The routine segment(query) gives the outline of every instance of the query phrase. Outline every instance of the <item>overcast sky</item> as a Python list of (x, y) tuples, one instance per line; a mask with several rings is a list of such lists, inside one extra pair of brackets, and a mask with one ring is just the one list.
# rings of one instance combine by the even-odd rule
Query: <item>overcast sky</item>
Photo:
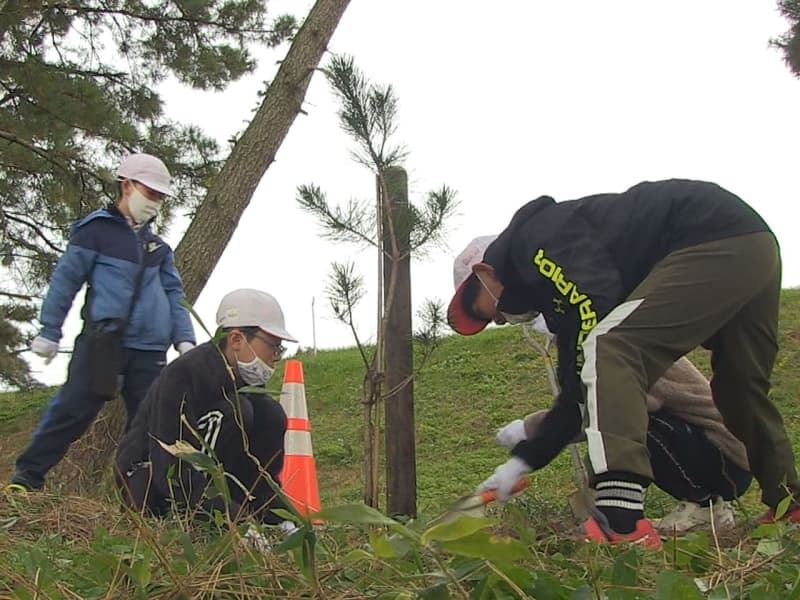
[[(775, 1), (725, 0), (528, 2), (500, 0), (487, 4), (464, 0), (352, 0), (329, 46), (330, 52), (352, 54), (358, 66), (375, 82), (393, 84), (401, 105), (397, 141), (406, 144), (411, 200), (421, 200), (427, 192), (446, 184), (458, 192), (461, 213), (448, 224), (447, 246), (412, 264), (412, 291), (415, 308), (427, 297), (447, 301), (452, 291), (452, 259), (472, 237), (500, 232), (520, 205), (544, 193), (562, 201), (594, 193), (621, 191), (643, 180), (682, 177), (714, 181), (743, 197), (769, 221), (783, 247), (784, 287), (800, 286), (800, 242), (795, 215), (800, 183), (796, 145), (800, 135), (800, 85), (768, 42), (789, 27), (776, 11)], [(321, 73), (313, 76), (302, 114), (297, 118), (195, 308), (211, 328), (217, 304), (225, 293), (237, 287), (256, 287), (276, 295), (285, 312), (287, 329), (306, 347), (313, 345), (311, 300), (316, 298), (316, 344), (320, 349), (353, 345), (348, 329), (333, 319), (324, 292), (332, 260), (356, 260), (367, 282), (374, 289), (377, 259), (373, 250), (321, 240), (315, 218), (297, 209), (296, 188), (300, 184), (318, 183), (332, 201), (373, 198), (373, 175), (348, 156), (353, 144), (338, 127), (336, 102)], [(257, 73), (219, 93), (190, 92), (169, 81), (162, 89), (171, 117), (198, 124), (222, 143), (243, 129), (257, 104), (262, 81), (271, 79), (287, 46), (264, 54)], [(68, 358), (63, 355), (46, 369), (35, 356), (30, 361), (40, 379), (51, 384), (63, 382)], [(362, 302), (359, 324), (362, 340), (374, 335), (375, 298), (371, 295)], [(289, 10), (302, 17), (314, 3), (309, 0), (271, 0), (273, 14)], [(80, 328), (77, 301), (64, 331), (63, 347), (69, 348)], [(176, 246), (188, 223), (179, 218), (165, 237)], [(198, 326), (199, 342), (208, 339)]]

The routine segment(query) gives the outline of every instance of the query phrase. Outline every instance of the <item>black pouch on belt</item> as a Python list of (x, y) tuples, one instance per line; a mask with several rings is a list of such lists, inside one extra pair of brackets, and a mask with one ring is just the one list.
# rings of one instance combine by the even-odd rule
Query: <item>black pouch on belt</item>
[(124, 334), (124, 324), (117, 320), (106, 320), (88, 324), (86, 333), (90, 358), (90, 379), (89, 386), (91, 391), (96, 394), (110, 399), (114, 397), (118, 388), (119, 376), (121, 372), (124, 358), (123, 338)]

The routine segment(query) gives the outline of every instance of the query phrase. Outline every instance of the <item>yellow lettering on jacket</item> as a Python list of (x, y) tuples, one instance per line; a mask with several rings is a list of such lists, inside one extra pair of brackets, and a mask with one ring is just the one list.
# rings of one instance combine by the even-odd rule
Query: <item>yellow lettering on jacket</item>
[(556, 289), (572, 306), (577, 306), (581, 324), (576, 343), (576, 366), (579, 374), (584, 362), (582, 345), (588, 335), (597, 324), (597, 315), (593, 308), (591, 298), (580, 291), (575, 283), (566, 279), (563, 274), (562, 267), (544, 255), (544, 250), (540, 247), (533, 258), (533, 262), (542, 276), (553, 282)]

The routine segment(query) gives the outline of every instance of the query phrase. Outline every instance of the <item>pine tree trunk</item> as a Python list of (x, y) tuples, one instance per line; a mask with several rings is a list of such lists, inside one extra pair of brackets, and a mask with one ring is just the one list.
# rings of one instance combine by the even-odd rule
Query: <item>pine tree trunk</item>
[(312, 75), (318, 66), (326, 47), (350, 0), (317, 0), (295, 37), (287, 54), (268, 89), (257, 113), (234, 147), (224, 166), (197, 210), (196, 214), (176, 250), (176, 264), (182, 279), (187, 300), (193, 304), (201, 292), (233, 234), (261, 179), (272, 162), (291, 125), (299, 112)]

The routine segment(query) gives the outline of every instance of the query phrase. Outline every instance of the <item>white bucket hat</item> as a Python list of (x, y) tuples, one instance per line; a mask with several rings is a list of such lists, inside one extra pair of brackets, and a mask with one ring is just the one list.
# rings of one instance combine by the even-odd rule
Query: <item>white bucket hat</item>
[(152, 155), (140, 153), (126, 155), (121, 161), (117, 173), (118, 178), (137, 181), (151, 189), (167, 195), (172, 195), (171, 176), (165, 164), (158, 158)]
[(217, 310), (216, 319), (217, 325), (223, 328), (242, 327), (258, 327), (264, 331), (281, 339), (291, 342), (298, 342), (285, 328), (284, 315), (276, 299), (271, 295), (260, 290), (243, 288), (232, 291), (223, 297)]

